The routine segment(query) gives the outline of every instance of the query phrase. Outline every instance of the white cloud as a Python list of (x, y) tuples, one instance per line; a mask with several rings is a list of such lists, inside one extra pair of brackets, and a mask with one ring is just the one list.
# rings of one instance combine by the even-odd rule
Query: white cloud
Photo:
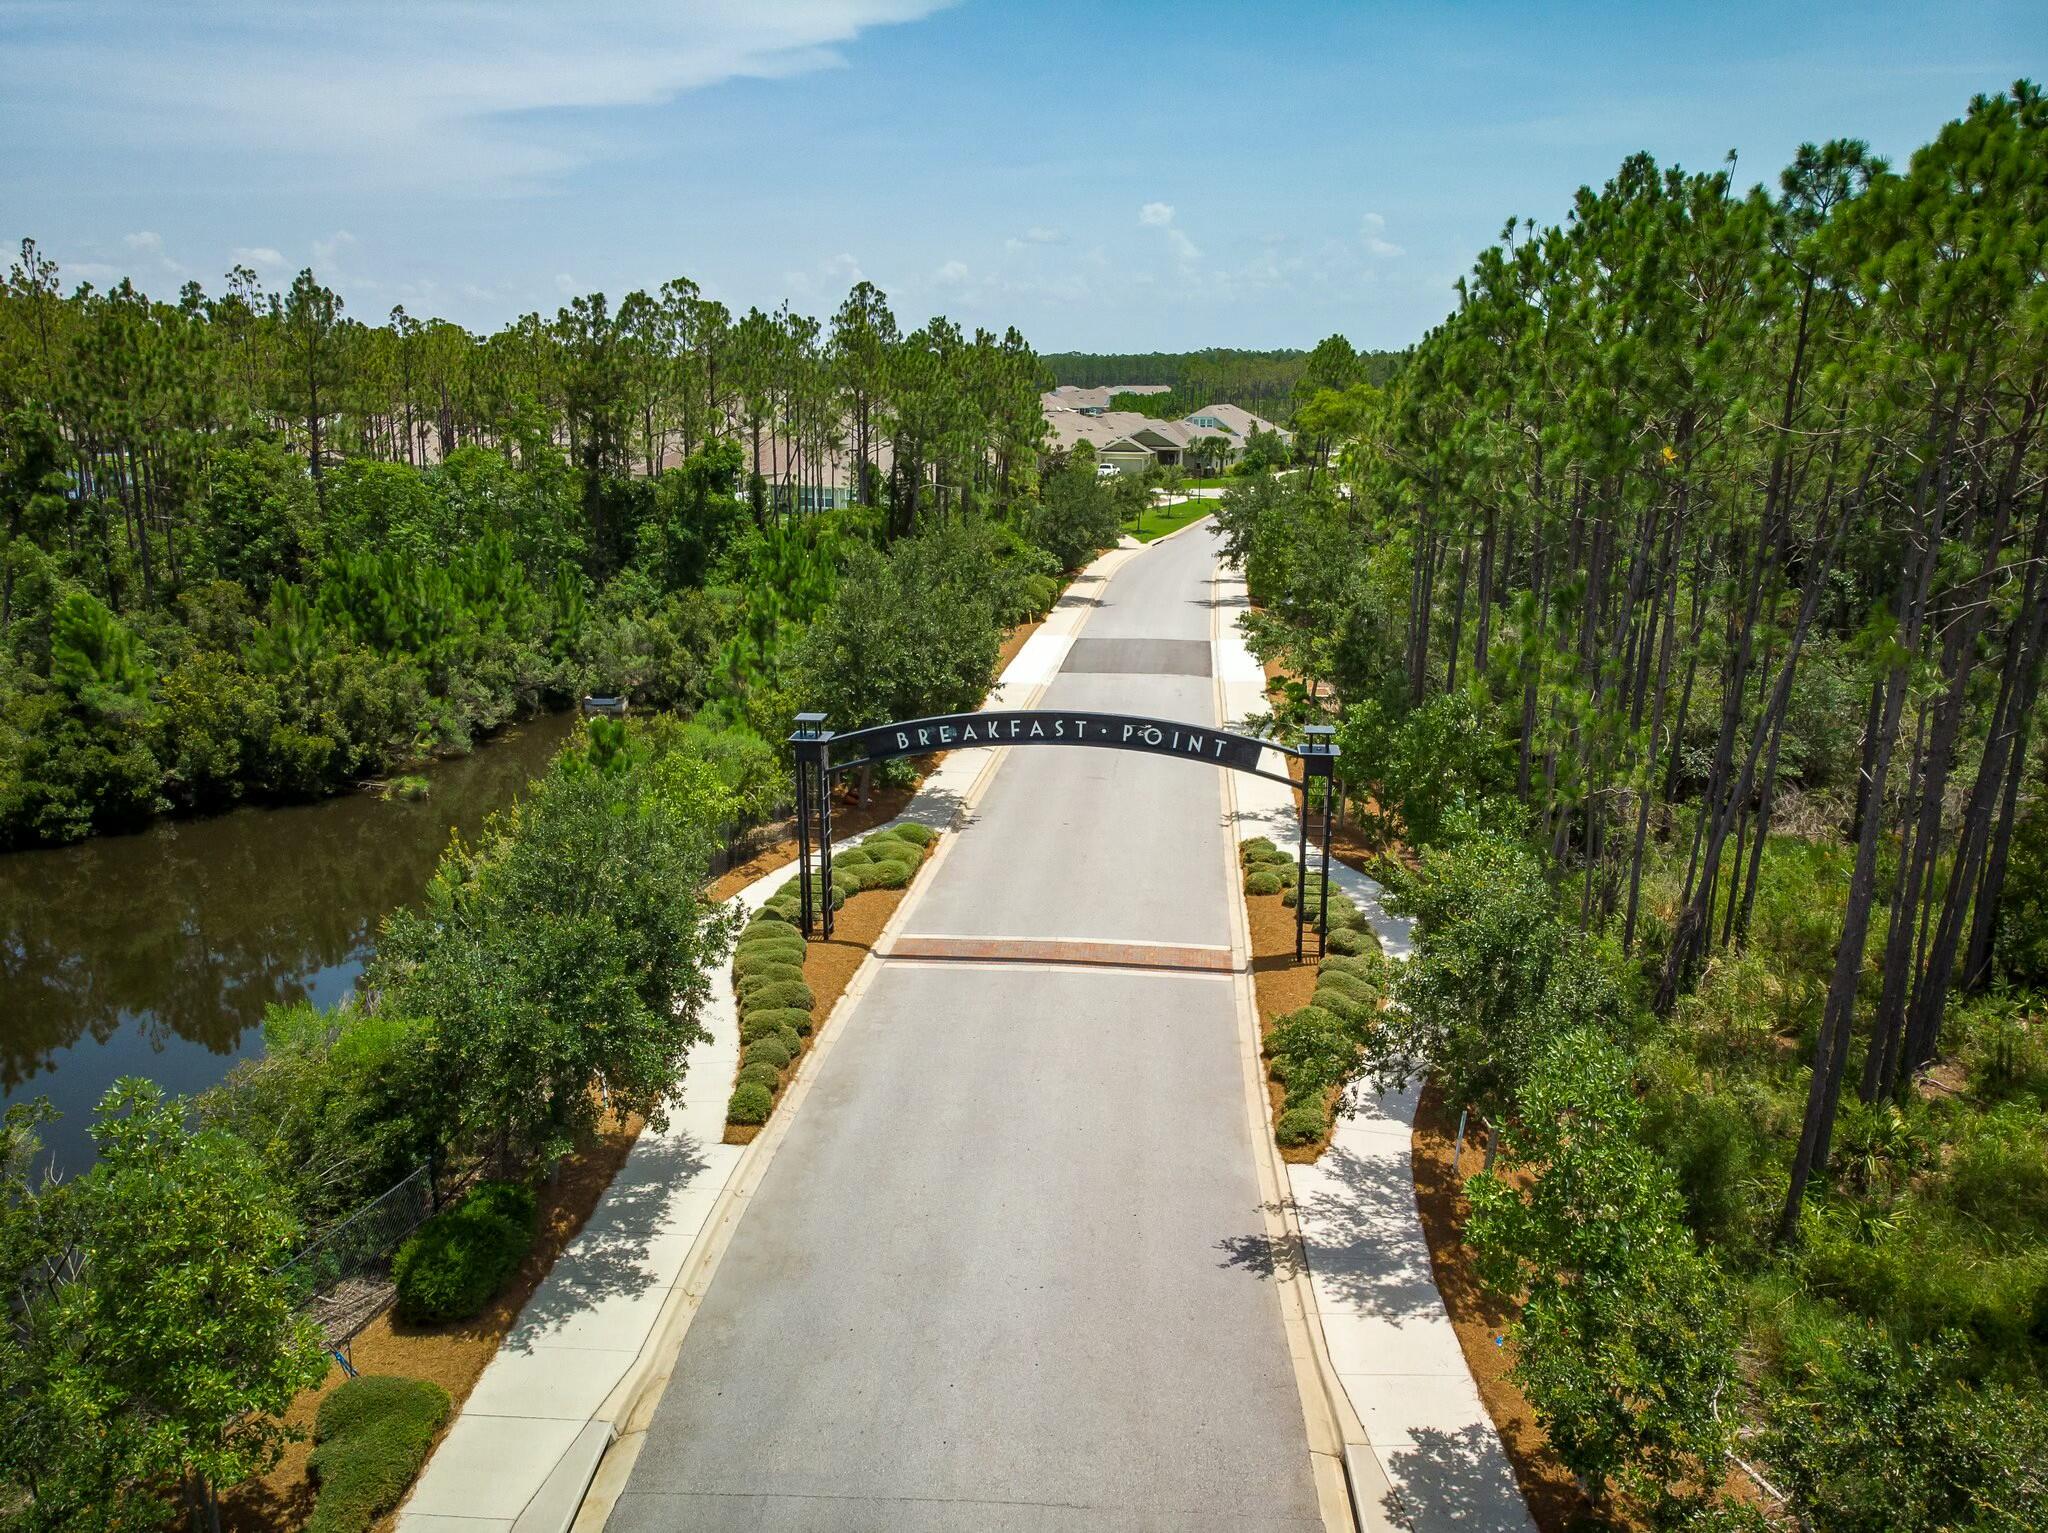
[(965, 283), (969, 276), (969, 268), (965, 263), (957, 259), (951, 259), (942, 264), (935, 274), (935, 280), (942, 285), (957, 286)]
[(577, 291), (577, 282), (573, 275), (566, 273), (558, 273), (554, 279), (554, 284), (558, 292), (564, 296), (574, 296)]
[(326, 280), (331, 280), (337, 268), (342, 264), (343, 252), (359, 243), (348, 230), (339, 230), (325, 240), (317, 240), (312, 243), (313, 265), (316, 273)]
[(921, 19), (947, 0), (589, 0), (571, 7), (552, 0), (359, 1), (310, 8), (295, 0), (243, 0), (232, 6), (166, 6), (159, 0), (103, 0), (91, 7), (35, 6), (0, 51), (0, 99), (45, 103), (51, 135), (116, 149), (175, 148), (277, 158), (324, 183), (490, 192), (534, 190), (611, 148), (588, 123), (557, 114), (661, 105), (680, 93), (739, 78), (780, 79), (844, 63), (840, 48), (870, 28)]
[(1386, 225), (1383, 215), (1373, 212), (1366, 212), (1361, 218), (1361, 240), (1367, 254), (1386, 259), (1404, 254), (1403, 247), (1389, 241), (1384, 237)]
[(231, 253), (231, 259), (236, 264), (260, 270), (283, 267), (284, 259), (280, 251), (273, 247), (260, 247), (235, 247)]
[(162, 251), (163, 243), (161, 235), (152, 231), (143, 231), (125, 235), (123, 243), (131, 250), (141, 254), (157, 254)]
[(1159, 201), (1144, 203), (1139, 212), (1139, 221), (1141, 225), (1153, 227), (1166, 227), (1173, 223), (1175, 212), (1173, 205)]
[(1169, 245), (1178, 260), (1185, 264), (1190, 264), (1198, 260), (1202, 253), (1200, 249), (1185, 232), (1177, 228), (1168, 228), (1166, 232)]
[(1018, 239), (1020, 243), (1039, 245), (1059, 244), (1064, 242), (1065, 236), (1059, 229), (1036, 225), (1027, 229)]

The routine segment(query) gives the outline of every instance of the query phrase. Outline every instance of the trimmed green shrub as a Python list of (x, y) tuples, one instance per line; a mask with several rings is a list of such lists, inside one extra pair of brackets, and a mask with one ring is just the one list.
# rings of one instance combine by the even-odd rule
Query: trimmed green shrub
[(762, 1085), (772, 1092), (780, 1090), (781, 1073), (776, 1067), (764, 1061), (743, 1066), (737, 1073), (735, 1086), (751, 1083)]
[(1326, 984), (1319, 984), (1311, 997), (1310, 1004), (1328, 1011), (1350, 1026), (1356, 1026), (1367, 1013), (1367, 1006), (1354, 995)]
[(1334, 955), (1355, 956), (1365, 952), (1372, 939), (1361, 931), (1343, 927), (1333, 927), (1327, 938), (1327, 950)]
[(1276, 845), (1267, 837), (1255, 837), (1242, 842), (1239, 850), (1241, 861), (1248, 864), (1265, 855), (1277, 852)]
[(735, 958), (733, 968), (736, 980), (741, 983), (767, 978), (802, 980), (803, 972), (800, 962), (792, 962), (788, 948), (773, 948), (745, 953)]
[(1371, 946), (1355, 954), (1332, 954), (1323, 958), (1318, 966), (1320, 973), (1341, 973), (1384, 988), (1387, 977), (1386, 963), (1376, 946)]
[(880, 833), (885, 838), (892, 838), (905, 841), (920, 849), (930, 846), (937, 837), (937, 833), (924, 825), (913, 822), (905, 822)]
[(1310, 1004), (1275, 1021), (1264, 1042), (1272, 1077), (1286, 1087), (1289, 1100), (1314, 1095), (1345, 1080), (1356, 1060), (1357, 1047), (1341, 1016), (1321, 1005)]
[(517, 1270), (532, 1243), (535, 1229), (535, 1205), (531, 1191), (511, 1183), (484, 1183), (455, 1208), (431, 1218), (401, 1245), (392, 1262), (399, 1318), (414, 1324), (441, 1324), (473, 1317), (482, 1311)]
[(1334, 990), (1358, 1006), (1377, 1006), (1381, 998), (1381, 992), (1378, 986), (1354, 970), (1335, 967), (1320, 968), (1317, 983), (1317, 990)]
[(773, 1109), (774, 1097), (768, 1087), (758, 1082), (750, 1081), (736, 1086), (729, 1101), (728, 1122), (741, 1125), (757, 1125), (764, 1122)]
[(363, 1375), (343, 1383), (323, 1399), (317, 1413), (309, 1471), (318, 1488), (316, 1504), (306, 1524), (307, 1533), (362, 1533), (399, 1502), (422, 1466), (435, 1435), (449, 1413), (451, 1401), (443, 1388), (429, 1381), (385, 1375)]
[(757, 1040), (746, 1047), (742, 1056), (743, 1063), (749, 1065), (760, 1063), (770, 1064), (779, 1071), (787, 1067), (792, 1057), (789, 1050), (779, 1037), (772, 1036)]
[(906, 887), (914, 875), (915, 865), (910, 862), (887, 859), (880, 859), (873, 863), (867, 871), (870, 879), (868, 887), (884, 889), (896, 889)]
[(743, 1016), (740, 1023), (739, 1034), (742, 1045), (749, 1044), (763, 1037), (779, 1037), (783, 1024), (779, 1019), (786, 1013), (779, 1011), (757, 1012)]
[(800, 932), (786, 922), (771, 918), (751, 925), (742, 936), (735, 950), (735, 957), (750, 955), (772, 956), (777, 954), (790, 955), (785, 961), (800, 962), (808, 944)]
[(857, 867), (873, 860), (873, 853), (866, 844), (862, 843), (834, 851), (834, 867)]
[(778, 1030), (776, 1036), (782, 1041), (793, 1061), (802, 1050), (802, 1038), (794, 1028), (785, 1026)]
[[(1245, 877), (1244, 888), (1246, 895), (1267, 896), (1280, 893), (1288, 887), (1277, 873), (1256, 868)], [(1288, 901), (1291, 905), (1291, 894)]]
[(790, 981), (786, 980), (762, 984), (748, 988), (742, 995), (743, 1006), (750, 1011), (757, 1009), (768, 1010), (791, 1008), (809, 1011), (815, 1004), (814, 994), (802, 980)]
[(760, 1035), (788, 1030), (801, 1037), (809, 1034), (813, 1024), (812, 1012), (797, 1008), (775, 1008), (755, 1007), (748, 1012), (742, 1025), (741, 1036), (747, 1042)]
[(1325, 1137), (1330, 1125), (1329, 1117), (1320, 1104), (1305, 1104), (1286, 1108), (1276, 1120), (1275, 1137), (1280, 1146), (1299, 1147), (1316, 1143)]
[(798, 916), (794, 906), (784, 907), (772, 899), (756, 914), (755, 921), (787, 925), (793, 928)]
[(736, 989), (743, 1006), (749, 1004), (752, 997), (765, 988), (790, 984), (803, 985), (805, 981), (802, 967), (788, 964), (767, 964), (737, 979)]

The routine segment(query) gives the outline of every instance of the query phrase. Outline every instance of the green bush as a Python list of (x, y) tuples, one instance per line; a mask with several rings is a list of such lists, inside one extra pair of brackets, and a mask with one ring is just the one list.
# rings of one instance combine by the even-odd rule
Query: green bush
[(782, 961), (800, 962), (807, 949), (807, 944), (801, 933), (785, 921), (772, 917), (758, 920), (741, 935), (735, 957), (758, 954), (762, 956), (783, 955)]
[(516, 1272), (534, 1239), (536, 1212), (531, 1191), (511, 1183), (483, 1183), (457, 1207), (430, 1219), (401, 1245), (392, 1262), (398, 1317), (408, 1323), (433, 1325), (471, 1318), (480, 1313)]
[[(920, 849), (928, 847), (937, 839), (937, 833), (924, 825), (913, 822), (904, 822), (879, 833), (881, 839), (895, 839), (904, 841)], [(871, 836), (866, 844), (871, 845), (876, 838)]]
[(786, 905), (772, 899), (756, 914), (755, 923), (771, 923), (788, 926), (793, 929), (799, 918), (798, 910), (793, 901)]
[(766, 1063), (780, 1071), (788, 1066), (792, 1057), (790, 1051), (779, 1037), (768, 1037), (757, 1040), (746, 1047), (742, 1056), (743, 1063), (749, 1065)]
[(1264, 1042), (1272, 1076), (1287, 1088), (1289, 1100), (1312, 1096), (1345, 1081), (1356, 1060), (1356, 1044), (1342, 1017), (1321, 1005), (1310, 1004), (1275, 1021)]
[(801, 1037), (809, 1034), (813, 1024), (812, 1012), (799, 1008), (773, 1008), (755, 1007), (746, 1014), (741, 1031), (742, 1038), (749, 1042), (758, 1036), (788, 1030)]
[(1286, 1108), (1276, 1120), (1275, 1137), (1280, 1146), (1297, 1147), (1313, 1144), (1324, 1138), (1330, 1128), (1330, 1117), (1320, 1104), (1303, 1104)]
[(811, 1010), (815, 1003), (814, 994), (802, 980), (767, 983), (750, 989), (743, 994), (742, 1002), (749, 1011), (757, 1009), (770, 1010), (789, 1008)]
[(781, 1041), (793, 1060), (802, 1052), (802, 1036), (793, 1028), (785, 1026), (780, 1029), (775, 1036)]
[(1381, 998), (1381, 992), (1378, 986), (1355, 971), (1336, 967), (1320, 967), (1317, 983), (1317, 990), (1332, 990), (1346, 997), (1352, 1004), (1363, 1007), (1377, 1007)]
[(764, 1122), (773, 1109), (774, 1096), (768, 1087), (756, 1081), (750, 1081), (736, 1086), (729, 1101), (728, 1122), (741, 1125), (757, 1125)]
[(419, 1471), (436, 1434), (451, 1409), (448, 1394), (433, 1382), (383, 1375), (363, 1375), (341, 1384), (321, 1402), (314, 1429), (315, 1447), (308, 1464), (318, 1490), (316, 1503), (306, 1526), (308, 1533), (361, 1533), (399, 1502)]
[(790, 949), (786, 947), (758, 948), (740, 954), (734, 959), (733, 970), (736, 980), (743, 984), (749, 981), (767, 978), (802, 980), (803, 972), (800, 961), (792, 961)]
[(735, 1085), (756, 1084), (766, 1087), (772, 1094), (780, 1089), (781, 1073), (776, 1067), (764, 1061), (743, 1066), (737, 1073)]
[(755, 1012), (742, 1016), (738, 1034), (743, 1045), (751, 1043), (763, 1037), (779, 1037), (784, 1024), (780, 1019), (786, 1015), (782, 1010), (764, 1012)]
[(1248, 864), (1264, 856), (1276, 854), (1278, 849), (1269, 838), (1257, 837), (1242, 842), (1239, 849), (1241, 862)]
[(769, 987), (804, 984), (804, 975), (801, 967), (784, 963), (762, 965), (737, 979), (736, 989), (744, 1009), (752, 1004), (752, 998)]
[(1329, 1011), (1349, 1026), (1357, 1027), (1367, 1017), (1367, 1006), (1354, 993), (1326, 984), (1319, 984), (1311, 996), (1310, 1005)]
[(1256, 869), (1245, 876), (1244, 886), (1245, 894), (1257, 896), (1268, 896), (1281, 893), (1288, 886), (1279, 874), (1262, 869)]
[(899, 889), (907, 886), (915, 872), (915, 863), (888, 859), (879, 859), (864, 870), (868, 878), (868, 887), (883, 889)]
[(1327, 946), (1329, 953), (1346, 956), (1355, 956), (1365, 953), (1372, 942), (1371, 937), (1363, 931), (1337, 927), (1328, 932)]

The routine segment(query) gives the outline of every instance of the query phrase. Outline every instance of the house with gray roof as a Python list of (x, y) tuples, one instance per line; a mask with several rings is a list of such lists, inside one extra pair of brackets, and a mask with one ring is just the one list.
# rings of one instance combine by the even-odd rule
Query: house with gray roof
[(1253, 430), (1275, 431), (1286, 442), (1290, 435), (1270, 422), (1236, 405), (1213, 403), (1179, 420), (1158, 419), (1135, 412), (1106, 409), (1107, 399), (1119, 393), (1166, 393), (1164, 385), (1084, 389), (1068, 387), (1043, 394), (1041, 401), (1053, 450), (1070, 451), (1080, 440), (1091, 443), (1098, 461), (1120, 473), (1140, 472), (1151, 466), (1183, 466), (1203, 456), (1195, 444), (1206, 438), (1219, 439), (1223, 445), (1217, 455), (1222, 466), (1238, 461)]

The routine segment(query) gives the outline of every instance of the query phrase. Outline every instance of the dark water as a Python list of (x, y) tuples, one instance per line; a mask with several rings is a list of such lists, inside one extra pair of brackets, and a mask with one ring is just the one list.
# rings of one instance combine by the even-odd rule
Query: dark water
[(55, 1165), (73, 1172), (91, 1163), (91, 1109), (119, 1075), (144, 1075), (181, 1094), (216, 1084), (237, 1060), (261, 1048), (260, 1022), (267, 1004), (305, 999), (330, 1006), (351, 991), (385, 913), (418, 898), (453, 830), (472, 837), (488, 814), (511, 803), (574, 726), (569, 714), (517, 725), (470, 756), (433, 767), (429, 796), (408, 803), (362, 794), (305, 806), (241, 810), (213, 819), (162, 823), (137, 836), (106, 838), (67, 848), (0, 855), (0, 1098), (9, 1103), (45, 1094), (64, 1115), (44, 1132)]

